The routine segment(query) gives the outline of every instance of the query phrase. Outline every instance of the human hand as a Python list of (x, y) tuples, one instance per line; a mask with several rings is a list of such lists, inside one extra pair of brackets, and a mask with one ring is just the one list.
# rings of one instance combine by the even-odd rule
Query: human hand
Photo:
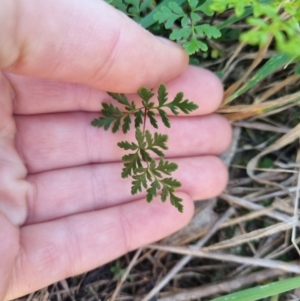
[[(86, 271), (108, 262), (131, 250), (163, 238), (187, 224), (193, 213), (193, 200), (210, 198), (221, 192), (227, 181), (227, 170), (216, 155), (225, 150), (229, 143), (231, 135), (230, 127), (224, 118), (211, 113), (219, 106), (222, 98), (222, 86), (211, 72), (193, 67), (187, 67), (188, 58), (180, 48), (155, 37), (104, 2), (75, 0), (49, 1), (26, 0), (20, 1), (2, 0), (0, 4), (0, 111), (0, 230), (0, 300), (9, 300), (36, 290), (57, 281)], [(168, 203), (164, 204), (158, 199), (149, 204), (145, 200), (145, 192), (134, 196), (130, 195), (130, 180), (125, 180), (120, 177), (122, 166), (121, 151), (115, 144), (123, 138), (121, 134), (113, 134), (95, 128), (90, 125), (91, 120), (97, 116), (103, 101), (109, 99), (105, 91), (133, 93), (141, 86), (153, 87), (166, 82), (170, 97), (183, 90), (186, 97), (200, 105), (191, 117), (172, 117), (172, 127), (167, 132), (169, 136), (169, 150), (167, 154), (180, 167), (173, 175), (184, 184), (178, 194), (183, 198), (184, 213), (180, 213)]]

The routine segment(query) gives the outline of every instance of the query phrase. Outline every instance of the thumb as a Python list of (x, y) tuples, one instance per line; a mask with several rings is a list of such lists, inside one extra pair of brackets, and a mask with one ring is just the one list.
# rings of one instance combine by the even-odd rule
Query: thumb
[(0, 40), (6, 42), (0, 44), (0, 68), (10, 72), (28, 76), (62, 80), (70, 82), (86, 84), (100, 89), (117, 92), (135, 92), (142, 85), (153, 87), (162, 82), (166, 82), (180, 74), (187, 66), (188, 58), (184, 51), (178, 46), (171, 42), (167, 42), (154, 36), (126, 16), (103, 1), (85, 0), (73, 0), (51, 1), (27, 0), (20, 1), (4, 0), (0, 2)]

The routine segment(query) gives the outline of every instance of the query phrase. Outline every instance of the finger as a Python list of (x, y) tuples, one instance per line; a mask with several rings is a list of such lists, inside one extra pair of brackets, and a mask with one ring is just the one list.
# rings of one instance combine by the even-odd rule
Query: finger
[(16, 125), (13, 116), (12, 89), (4, 76), (0, 73), (0, 213), (2, 213), (15, 225), (19, 225), (23, 223), (26, 217), (26, 197), (29, 188), (28, 184), (24, 181), (27, 171), (19, 155), (16, 150), (14, 141), (15, 137)]
[[(66, 83), (60, 81), (30, 78), (11, 74), (6, 74), (15, 91), (14, 110), (14, 114), (35, 114), (56, 112), (77, 111), (81, 110), (99, 112), (103, 101), (119, 105), (116, 101), (111, 99), (106, 92), (85, 85)], [(167, 87), (169, 94), (169, 100), (172, 100), (178, 92), (183, 91), (185, 98), (197, 103), (200, 107), (195, 111), (190, 115), (201, 115), (211, 113), (218, 108), (222, 101), (223, 93), (222, 85), (219, 80), (214, 74), (207, 70), (190, 66), (182, 74), (167, 83)], [(128, 99), (134, 99), (138, 103), (139, 99), (134, 95), (128, 95)]]
[(26, 226), (21, 229), (21, 251), (14, 270), (14, 277), (9, 286), (7, 299), (12, 299), (43, 287), (62, 279), (79, 274), (104, 264), (132, 250), (158, 240), (174, 232), (187, 224), (193, 213), (193, 203), (187, 195), (180, 194), (184, 201), (184, 213), (180, 213), (171, 206), (167, 206), (156, 199), (151, 204), (147, 204), (145, 199), (99, 211), (75, 215), (39, 224)]
[(0, 300), (4, 300), (4, 298), (9, 282), (9, 280), (12, 275), (13, 268), (16, 260), (19, 249), (19, 232), (18, 228), (13, 225), (1, 211), (0, 213), (0, 242), (1, 240), (0, 247), (1, 264), (0, 273), (0, 277), (1, 281), (0, 286)]
[(5, 14), (0, 20), (0, 40), (6, 42), (0, 44), (0, 68), (18, 74), (36, 77), (61, 80), (69, 82), (86, 84), (103, 90), (134, 93), (142, 84), (153, 87), (162, 82), (166, 82), (181, 73), (186, 67), (188, 63), (188, 57), (184, 51), (173, 43), (158, 39), (132, 20), (103, 1), (96, 1), (90, 0), (84, 1), (76, 0), (46, 1), (31, 0), (17, 1), (4, 0), (0, 2), (0, 12)]
[[(17, 148), (25, 161), (29, 172), (39, 172), (58, 168), (62, 168), (75, 166), (98, 162), (109, 162), (120, 161), (124, 152), (116, 144), (122, 140), (135, 141), (133, 130), (125, 135), (120, 132), (113, 134), (111, 132), (91, 126), (90, 122), (96, 115), (89, 113), (63, 113), (59, 114), (36, 115), (28, 117), (20, 117), (16, 118), (18, 130), (16, 141)], [(159, 127), (159, 132), (169, 134), (168, 144), (169, 150), (165, 152), (167, 157), (173, 157), (194, 156), (206, 154), (218, 154), (224, 151), (228, 147), (231, 137), (231, 129), (227, 121), (222, 117), (218, 115), (209, 115), (201, 117), (173, 117), (171, 121), (171, 128), (167, 129), (160, 122)]]
[[(66, 169), (62, 169), (31, 175), (27, 179), (33, 188), (28, 197), (28, 217), (25, 224), (42, 222), (59, 218), (70, 215), (107, 208), (131, 201), (140, 199), (146, 196), (145, 191), (136, 195), (132, 196), (130, 192), (131, 182), (131, 178), (122, 179), (120, 174), (122, 169), (122, 163), (112, 163), (108, 164), (98, 164), (88, 165)], [(179, 168), (171, 175), (181, 182), (183, 186), (177, 190), (189, 194), (193, 200), (202, 200), (214, 197), (222, 192), (226, 185), (228, 176), (226, 167), (219, 158), (210, 156), (176, 159), (171, 161), (178, 164)], [(115, 188), (117, 184), (118, 189)]]
[(11, 100), (12, 92), (11, 87), (0, 71), (0, 259), (0, 300), (2, 300), (5, 296), (10, 277), (12, 276), (12, 271), (19, 249), (19, 234), (18, 225), (24, 222), (26, 214), (26, 195), (30, 184), (25, 184), (22, 178), (26, 176), (26, 171), (15, 149), (14, 144), (15, 130), (16, 128), (12, 114), (13, 113)]

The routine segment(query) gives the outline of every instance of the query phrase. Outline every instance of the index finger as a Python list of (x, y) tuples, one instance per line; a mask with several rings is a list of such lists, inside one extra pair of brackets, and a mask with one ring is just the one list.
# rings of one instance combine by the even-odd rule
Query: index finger
[(0, 68), (10, 72), (28, 76), (60, 80), (69, 82), (86, 84), (102, 90), (127, 93), (133, 93), (144, 84), (152, 88), (162, 82), (166, 82), (180, 74), (186, 67), (188, 63), (188, 57), (184, 51), (173, 43), (167, 43), (151, 34), (136, 23), (103, 1), (85, 0), (87, 1), (75, 0), (49, 1), (27, 0), (20, 1), (2, 0), (0, 4), (0, 40), (6, 42), (0, 44)]

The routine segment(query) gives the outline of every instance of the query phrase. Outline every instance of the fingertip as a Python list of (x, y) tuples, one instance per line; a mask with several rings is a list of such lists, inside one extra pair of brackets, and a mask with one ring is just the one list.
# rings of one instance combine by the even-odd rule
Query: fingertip
[[(199, 185), (198, 187), (194, 185), (190, 189), (194, 197), (198, 200), (206, 200), (211, 198), (216, 197), (224, 191), (228, 183), (229, 175), (228, 169), (224, 163), (219, 157), (215, 156), (207, 156), (205, 159), (206, 162), (203, 164), (207, 166), (206, 167), (202, 165), (201, 167), (206, 170), (205, 179), (205, 189), (202, 189), (202, 191), (199, 191)], [(210, 168), (206, 168), (209, 164)]]
[(207, 69), (202, 69), (203, 74), (205, 74), (205, 79), (206, 79), (204, 83), (205, 85), (212, 93), (211, 97), (213, 100), (211, 103), (210, 110), (213, 112), (217, 110), (221, 104), (223, 100), (224, 90), (222, 83), (217, 75), (211, 71)]
[(227, 167), (223, 161), (223, 160), (218, 157), (212, 157), (214, 169), (214, 180), (217, 185), (211, 185), (211, 187), (214, 187), (213, 191), (211, 191), (211, 197), (213, 197), (217, 196), (223, 192), (225, 190), (228, 183), (229, 177), (229, 172)]
[[(217, 147), (216, 148), (212, 153), (216, 154), (220, 154), (226, 151), (229, 147), (231, 143), (232, 139), (232, 127), (228, 120), (223, 116), (219, 114), (214, 113), (206, 117), (211, 120), (212, 124), (211, 123), (211, 128), (215, 130), (213, 137), (218, 137), (217, 141), (219, 142), (213, 144)], [(202, 117), (205, 118), (206, 116)]]
[(224, 90), (222, 84), (220, 80), (214, 73), (209, 70), (193, 66), (188, 66), (185, 71), (176, 78), (167, 83), (170, 96), (176, 95), (179, 91), (183, 91), (185, 97), (199, 105), (199, 109), (193, 112), (191, 115), (204, 115), (209, 114), (217, 110), (217, 108), (222, 104)]

